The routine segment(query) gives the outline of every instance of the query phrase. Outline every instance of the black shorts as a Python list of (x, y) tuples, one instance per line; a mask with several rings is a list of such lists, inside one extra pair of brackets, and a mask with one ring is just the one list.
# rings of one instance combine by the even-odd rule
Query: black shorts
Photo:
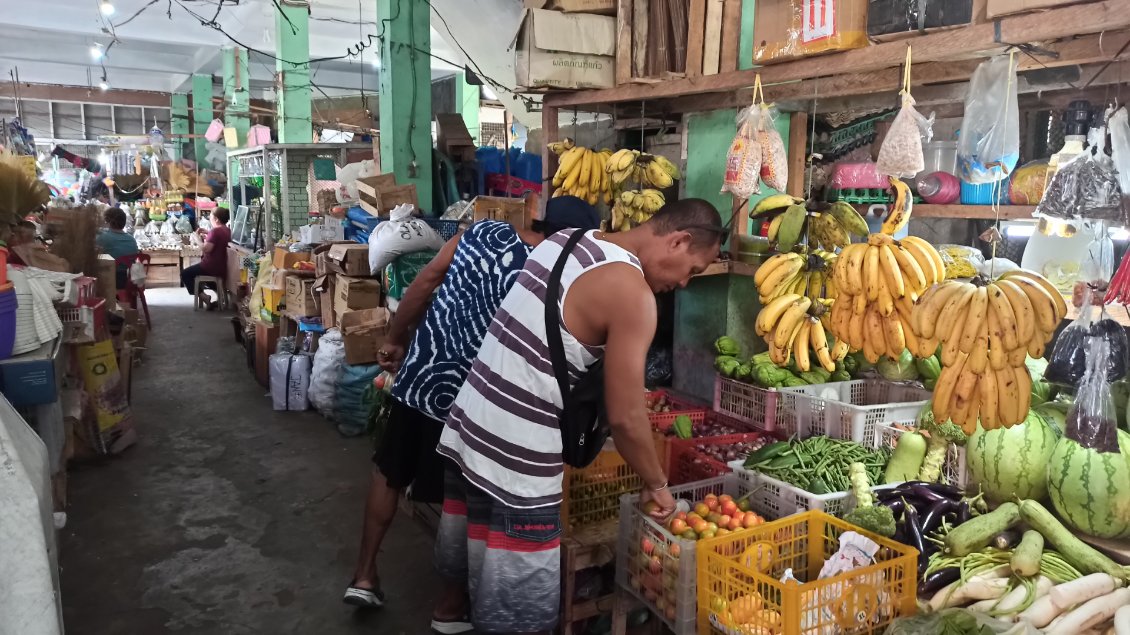
[(443, 458), (435, 451), (444, 425), (425, 414), (393, 399), (388, 423), (378, 451), (372, 459), (393, 489), (403, 489), (412, 484), (412, 500), (436, 504), (443, 502), (444, 465)]

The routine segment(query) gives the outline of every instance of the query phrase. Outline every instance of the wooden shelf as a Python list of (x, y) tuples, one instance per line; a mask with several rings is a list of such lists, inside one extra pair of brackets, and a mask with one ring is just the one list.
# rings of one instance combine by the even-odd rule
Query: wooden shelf
[(752, 277), (759, 266), (751, 264), (731, 260), (715, 262), (709, 266), (701, 273), (696, 275), (696, 277), (733, 274)]
[[(938, 218), (991, 220), (998, 218), (991, 205), (944, 205), (914, 204), (911, 218)], [(1012, 205), (1002, 205), (999, 209), (999, 217), (1003, 220), (1033, 220), (1032, 215), (1036, 206)]]

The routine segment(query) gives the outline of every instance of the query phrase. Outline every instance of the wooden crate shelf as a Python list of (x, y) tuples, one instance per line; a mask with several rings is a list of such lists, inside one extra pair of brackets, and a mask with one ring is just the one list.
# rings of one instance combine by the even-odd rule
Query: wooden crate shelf
[[(962, 219), (992, 220), (997, 218), (997, 214), (990, 205), (941, 205), (915, 204), (912, 209), (912, 218), (939, 218)], [(1033, 220), (1032, 215), (1036, 206), (1018, 205), (1002, 205), (999, 209), (999, 219), (1004, 220)]]

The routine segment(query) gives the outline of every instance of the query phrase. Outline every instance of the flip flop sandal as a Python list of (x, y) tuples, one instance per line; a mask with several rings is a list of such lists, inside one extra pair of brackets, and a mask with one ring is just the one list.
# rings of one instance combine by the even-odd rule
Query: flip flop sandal
[(437, 633), (441, 635), (455, 635), (474, 631), (474, 628), (470, 620), (469, 616), (464, 616), (456, 620), (448, 621), (442, 621), (433, 617), (431, 621), (431, 629), (433, 633)]
[(385, 596), (379, 588), (371, 589), (366, 589), (355, 586), (355, 581), (351, 581), (350, 585), (344, 594), (343, 598), (343, 602), (349, 605), (365, 608), (379, 608), (383, 606), (385, 600)]

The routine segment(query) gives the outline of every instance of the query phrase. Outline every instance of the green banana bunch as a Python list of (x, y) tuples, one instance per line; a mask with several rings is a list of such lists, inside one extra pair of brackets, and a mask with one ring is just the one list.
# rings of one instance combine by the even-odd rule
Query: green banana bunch
[(612, 210), (612, 216), (610, 226), (610, 231), (626, 231), (631, 228), (632, 223), (639, 224), (645, 222), (665, 205), (665, 199), (660, 191), (653, 189), (644, 189), (642, 190), (629, 190), (622, 192), (616, 200)]

